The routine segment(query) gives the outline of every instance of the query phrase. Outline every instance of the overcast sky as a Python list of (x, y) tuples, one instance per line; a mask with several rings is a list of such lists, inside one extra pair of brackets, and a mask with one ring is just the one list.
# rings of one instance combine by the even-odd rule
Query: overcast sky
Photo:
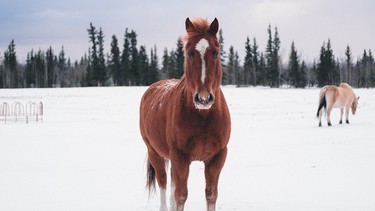
[(114, 33), (119, 40), (122, 49), (123, 38), (126, 27), (133, 30), (138, 34), (138, 45), (146, 45), (148, 52), (155, 44), (158, 48), (158, 55), (160, 60), (162, 50), (166, 47), (170, 50), (175, 47), (178, 37), (185, 34), (185, 27), (184, 22), (187, 17), (206, 17), (210, 22), (217, 17), (224, 36), (224, 45), (226, 52), (232, 44), (239, 54), (242, 63), (244, 55), (244, 45), (247, 36), (257, 39), (260, 50), (264, 51), (267, 39), (267, 28), (270, 23), (273, 30), (277, 26), (281, 42), (281, 53), (285, 58), (289, 54), (291, 42), (294, 41), (297, 50), (304, 60), (311, 61), (318, 58), (322, 44), (330, 38), (335, 56), (344, 58), (345, 47), (349, 44), (355, 58), (363, 54), (364, 49), (375, 49), (375, 2), (371, 0), (270, 0), (266, 1), (256, 0), (236, 0), (232, 1), (222, 0), (210, 1), (196, 0), (182, 1), (152, 0), (148, 1), (140, 0), (131, 1), (127, 0), (57, 0), (0, 0), (0, 59), (11, 40), (15, 40), (17, 54), (19, 61), (24, 61), (28, 52), (32, 49), (45, 51), (51, 45), (57, 55), (63, 45), (66, 53), (73, 60), (78, 59), (87, 52), (90, 45), (87, 32), (90, 22), (97, 28), (101, 27), (105, 36), (105, 51), (109, 53), (111, 38)]

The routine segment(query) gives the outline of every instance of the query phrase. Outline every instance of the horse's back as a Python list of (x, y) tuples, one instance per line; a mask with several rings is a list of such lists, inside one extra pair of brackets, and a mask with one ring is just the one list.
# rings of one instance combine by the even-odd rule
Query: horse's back
[(349, 84), (345, 83), (342, 83), (338, 86), (332, 85), (328, 85), (324, 86), (321, 90), (321, 96), (323, 95), (326, 97), (327, 103), (333, 105), (333, 107), (350, 107), (350, 106), (355, 98), (355, 95), (353, 90)]

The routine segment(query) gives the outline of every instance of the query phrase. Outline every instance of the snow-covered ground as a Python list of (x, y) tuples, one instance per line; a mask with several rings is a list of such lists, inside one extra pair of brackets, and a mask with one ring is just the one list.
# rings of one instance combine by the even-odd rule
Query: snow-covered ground
[[(375, 89), (355, 89), (360, 98), (357, 114), (350, 116), (350, 125), (338, 125), (339, 117), (339, 110), (334, 110), (332, 117), (333, 127), (327, 127), (326, 121), (320, 129), (316, 117), (318, 89), (284, 89), (223, 87), (230, 108), (232, 119), (232, 134), (229, 146), (229, 153), (220, 180), (217, 210), (253, 210), (375, 210)], [(30, 89), (0, 90), (0, 101), (15, 102), (44, 101), (44, 116), (43, 123), (0, 122), (0, 210), (25, 211), (101, 211), (105, 210), (122, 211), (159, 210), (159, 193), (149, 199), (145, 187), (146, 157), (146, 148), (140, 136), (138, 124), (138, 110), (140, 99), (147, 87), (121, 87), (115, 88)], [(205, 210), (203, 164), (195, 161), (191, 167), (189, 181), (189, 195), (186, 205), (186, 210), (198, 211)]]

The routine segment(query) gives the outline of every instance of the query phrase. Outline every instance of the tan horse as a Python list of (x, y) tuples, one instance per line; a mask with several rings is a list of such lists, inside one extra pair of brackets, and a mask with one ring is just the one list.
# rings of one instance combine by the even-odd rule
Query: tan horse
[(220, 85), (222, 78), (222, 68), (219, 55), (220, 47), (217, 36), (218, 28), (218, 22), (216, 18), (211, 24), (201, 18), (191, 22), (188, 17), (185, 22), (187, 34), (185, 38), (185, 51), (184, 74), (180, 80), (173, 79), (156, 82), (149, 87), (142, 97), (140, 108), (140, 129), (142, 137), (148, 149), (147, 187), (152, 191), (155, 186), (155, 176), (160, 188), (161, 210), (167, 210), (166, 199), (166, 186), (167, 182), (166, 165), (166, 159), (171, 161), (171, 188), (170, 210), (182, 211), (188, 195), (187, 183), (189, 172), (189, 167), (192, 161), (203, 161), (205, 165), (206, 193), (207, 210), (214, 211), (218, 195), (218, 186), (219, 176), (226, 159), (227, 149), (231, 128), (230, 114), (223, 94)]
[(349, 124), (349, 110), (351, 107), (353, 115), (356, 113), (358, 102), (359, 97), (357, 98), (351, 86), (346, 83), (341, 83), (339, 87), (332, 85), (328, 85), (321, 88), (319, 96), (319, 105), (317, 113), (317, 117), (319, 117), (319, 124), (320, 128), (322, 125), (321, 118), (322, 120), (323, 107), (326, 111), (327, 119), (328, 126), (332, 126), (331, 125), (330, 115), (333, 108), (340, 108), (341, 113), (340, 120), (339, 124), (342, 124), (342, 120), (344, 109), (346, 114), (346, 123)]

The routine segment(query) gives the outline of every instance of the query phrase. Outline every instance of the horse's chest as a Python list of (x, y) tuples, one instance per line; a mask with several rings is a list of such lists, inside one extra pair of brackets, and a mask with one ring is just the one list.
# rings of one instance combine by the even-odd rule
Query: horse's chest
[(220, 129), (216, 127), (212, 127), (212, 125), (201, 125), (200, 127), (186, 126), (181, 130), (177, 136), (178, 137), (175, 141), (177, 142), (177, 146), (188, 156), (190, 160), (195, 161), (193, 160), (207, 161), (226, 145), (225, 141), (220, 134)]
[(213, 136), (202, 135), (188, 140), (187, 147), (189, 153), (190, 160), (208, 161), (209, 160), (219, 151), (217, 150), (222, 149), (221, 144), (219, 139)]

